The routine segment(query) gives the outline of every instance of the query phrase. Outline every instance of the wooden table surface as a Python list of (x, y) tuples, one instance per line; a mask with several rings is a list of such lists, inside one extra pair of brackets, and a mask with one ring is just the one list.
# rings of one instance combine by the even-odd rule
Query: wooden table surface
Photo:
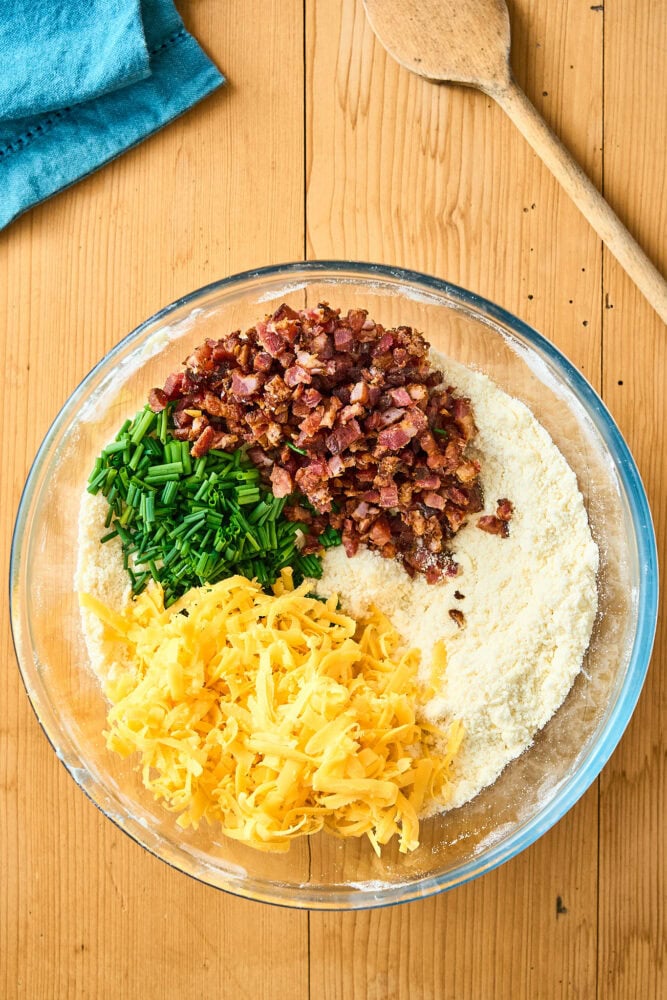
[[(651, 500), (661, 554), (665, 558), (667, 474), (667, 331), (501, 111), (479, 92), (430, 84), (399, 68), (374, 40), (359, 0), (193, 0), (179, 4), (186, 22), (228, 76), (228, 85), (160, 134), (95, 175), (24, 216), (0, 235), (0, 327), (5, 381), (1, 492), (3, 573), (7, 570), (11, 529), (20, 491), (35, 451), (60, 405), (97, 360), (145, 317), (191, 289), (245, 268), (306, 257), (380, 261), (428, 271), (493, 299), (541, 331), (569, 356), (604, 397), (635, 454)], [(557, 826), (513, 861), (470, 885), (427, 901), (380, 911), (308, 914), (243, 901), (192, 881), (147, 854), (95, 809), (61, 766), (37, 724), (20, 681), (4, 610), (0, 696), (0, 995), (4, 998), (282, 998), (401, 998), (630, 998), (667, 997), (665, 906), (667, 875), (665, 731), (667, 697), (664, 630), (660, 627), (646, 686), (627, 732), (600, 778)], [(569, 1), (514, 0), (511, 4), (514, 75), (663, 272), (667, 274), (667, 2), (660, 0)]]

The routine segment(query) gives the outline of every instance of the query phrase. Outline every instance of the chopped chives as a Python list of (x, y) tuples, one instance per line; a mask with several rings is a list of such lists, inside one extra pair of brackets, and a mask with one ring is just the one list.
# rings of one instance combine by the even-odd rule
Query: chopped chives
[(133, 430), (130, 439), (132, 445), (138, 445), (147, 432), (151, 429), (157, 415), (147, 406), (141, 415)]
[(181, 474), (183, 471), (183, 464), (180, 460), (153, 466), (148, 472), (146, 478), (154, 478), (175, 473)]
[(262, 546), (259, 544), (251, 532), (247, 532), (245, 538), (256, 551), (261, 551)]
[(155, 508), (154, 493), (145, 495), (145, 506), (144, 517), (147, 524), (152, 524), (155, 520)]
[(102, 453), (103, 457), (108, 457), (110, 455), (118, 452), (123, 451), (126, 446), (125, 440), (118, 439), (106, 446)]
[(158, 437), (163, 444), (166, 444), (168, 437), (168, 427), (169, 407), (165, 407), (160, 413), (158, 417), (157, 428)]
[[(301, 556), (296, 546), (297, 531), (306, 525), (281, 519), (288, 498), (276, 498), (261, 482), (260, 473), (242, 447), (231, 454), (214, 449), (198, 459), (191, 459), (189, 442), (177, 440), (171, 432), (171, 405), (155, 415), (148, 406), (122, 429), (96, 460), (87, 486), (91, 493), (103, 492), (109, 504), (104, 541), (120, 538), (124, 563), (136, 595), (151, 577), (162, 585), (167, 606), (192, 587), (240, 573), (255, 578), (266, 588), (277, 579), (283, 566), (292, 566), (296, 584), (304, 576), (321, 576), (321, 563), (316, 555)], [(329, 527), (319, 538), (324, 548), (340, 542), (340, 534)]]
[(170, 506), (175, 498), (178, 491), (178, 481), (171, 481), (166, 483), (161, 495), (161, 502), (166, 506)]
[(188, 443), (184, 441), (185, 442), (179, 442), (180, 445), (181, 461), (183, 465), (183, 469), (186, 475), (190, 475), (192, 471), (192, 463)]

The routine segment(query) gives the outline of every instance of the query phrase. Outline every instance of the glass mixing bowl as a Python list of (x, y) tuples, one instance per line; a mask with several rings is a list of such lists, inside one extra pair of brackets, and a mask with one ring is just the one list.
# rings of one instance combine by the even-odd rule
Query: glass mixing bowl
[[(60, 759), (91, 800), (123, 830), (156, 856), (203, 882), (248, 898), (299, 907), (354, 909), (412, 900), (454, 887), (498, 866), (531, 844), (561, 818), (593, 782), (620, 739), (639, 696), (651, 652), (657, 609), (657, 567), (655, 539), (646, 496), (632, 457), (607, 409), (579, 372), (543, 337), (501, 308), (448, 283), (403, 269), (344, 262), (294, 263), (252, 271), (214, 283), (168, 306), (124, 339), (88, 374), (63, 407), (41, 446), (21, 499), (14, 534), (10, 578), (12, 627), (20, 670), (37, 717)], [(142, 786), (131, 760), (123, 761), (104, 748), (106, 702), (88, 665), (74, 584), (79, 499), (95, 456), (126, 418), (143, 405), (149, 388), (160, 384), (204, 338), (246, 328), (284, 301), (301, 308), (323, 300), (343, 308), (364, 307), (383, 325), (409, 324), (424, 332), (432, 345), (448, 356), (483, 370), (504, 390), (524, 401), (546, 428), (577, 475), (600, 556), (599, 611), (585, 665), (566, 700), (529, 749), (505, 769), (499, 780), (467, 805), (422, 823), (420, 848), (406, 857), (390, 846), (377, 858), (366, 838), (350, 842), (324, 834), (294, 842), (288, 854), (265, 854), (239, 844), (207, 826), (185, 833)]]

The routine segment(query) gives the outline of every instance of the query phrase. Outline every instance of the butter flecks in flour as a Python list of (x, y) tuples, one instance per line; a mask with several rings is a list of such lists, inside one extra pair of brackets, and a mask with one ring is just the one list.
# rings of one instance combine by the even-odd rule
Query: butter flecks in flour
[[(475, 515), (457, 535), (453, 545), (461, 575), (431, 586), (422, 579), (409, 580), (400, 566), (364, 549), (350, 561), (341, 549), (330, 550), (324, 559), (324, 575), (315, 588), (321, 595), (339, 591), (344, 609), (359, 617), (373, 603), (389, 617), (408, 645), (422, 649), (422, 680), (428, 683), (433, 643), (444, 638), (447, 650), (447, 666), (441, 691), (423, 706), (424, 716), (435, 723), (460, 717), (466, 734), (453, 769), (453, 793), (445, 808), (461, 805), (495, 780), (506, 765), (530, 745), (534, 737), (563, 702), (582, 664), (596, 613), (598, 555), (574, 472), (527, 407), (498, 388), (485, 376), (435, 355), (434, 362), (473, 404), (478, 433), (472, 453), (481, 459), (486, 513), (493, 514), (498, 498), (509, 498), (515, 506), (507, 540), (477, 529)], [(465, 622), (460, 629), (448, 614), (451, 608), (463, 611)]]

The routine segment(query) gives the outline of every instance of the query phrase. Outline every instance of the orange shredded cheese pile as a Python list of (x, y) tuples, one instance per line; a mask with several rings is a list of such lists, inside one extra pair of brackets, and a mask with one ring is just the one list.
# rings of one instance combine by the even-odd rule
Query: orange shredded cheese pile
[(143, 783), (166, 807), (178, 812), (181, 827), (197, 826), (202, 819), (221, 824), (224, 834), (259, 849), (285, 851), (293, 838), (325, 829), (342, 837), (367, 835), (376, 851), (397, 834), (402, 853), (419, 846), (419, 813), (430, 799), (446, 796), (451, 763), (463, 736), (462, 724), (456, 721), (446, 734), (416, 720), (418, 650), (397, 655), (399, 635), (378, 611), (362, 626), (338, 611), (335, 596), (324, 603), (306, 595), (307, 584), (293, 591), (290, 571), (284, 571), (271, 596), (256, 583), (238, 576), (191, 591), (165, 611), (160, 587), (153, 583), (119, 615), (89, 595), (80, 595), (83, 606), (96, 613), (110, 635), (130, 647), (133, 665), (107, 681), (105, 691), (113, 705), (108, 714), (107, 747), (126, 757), (138, 751)]

